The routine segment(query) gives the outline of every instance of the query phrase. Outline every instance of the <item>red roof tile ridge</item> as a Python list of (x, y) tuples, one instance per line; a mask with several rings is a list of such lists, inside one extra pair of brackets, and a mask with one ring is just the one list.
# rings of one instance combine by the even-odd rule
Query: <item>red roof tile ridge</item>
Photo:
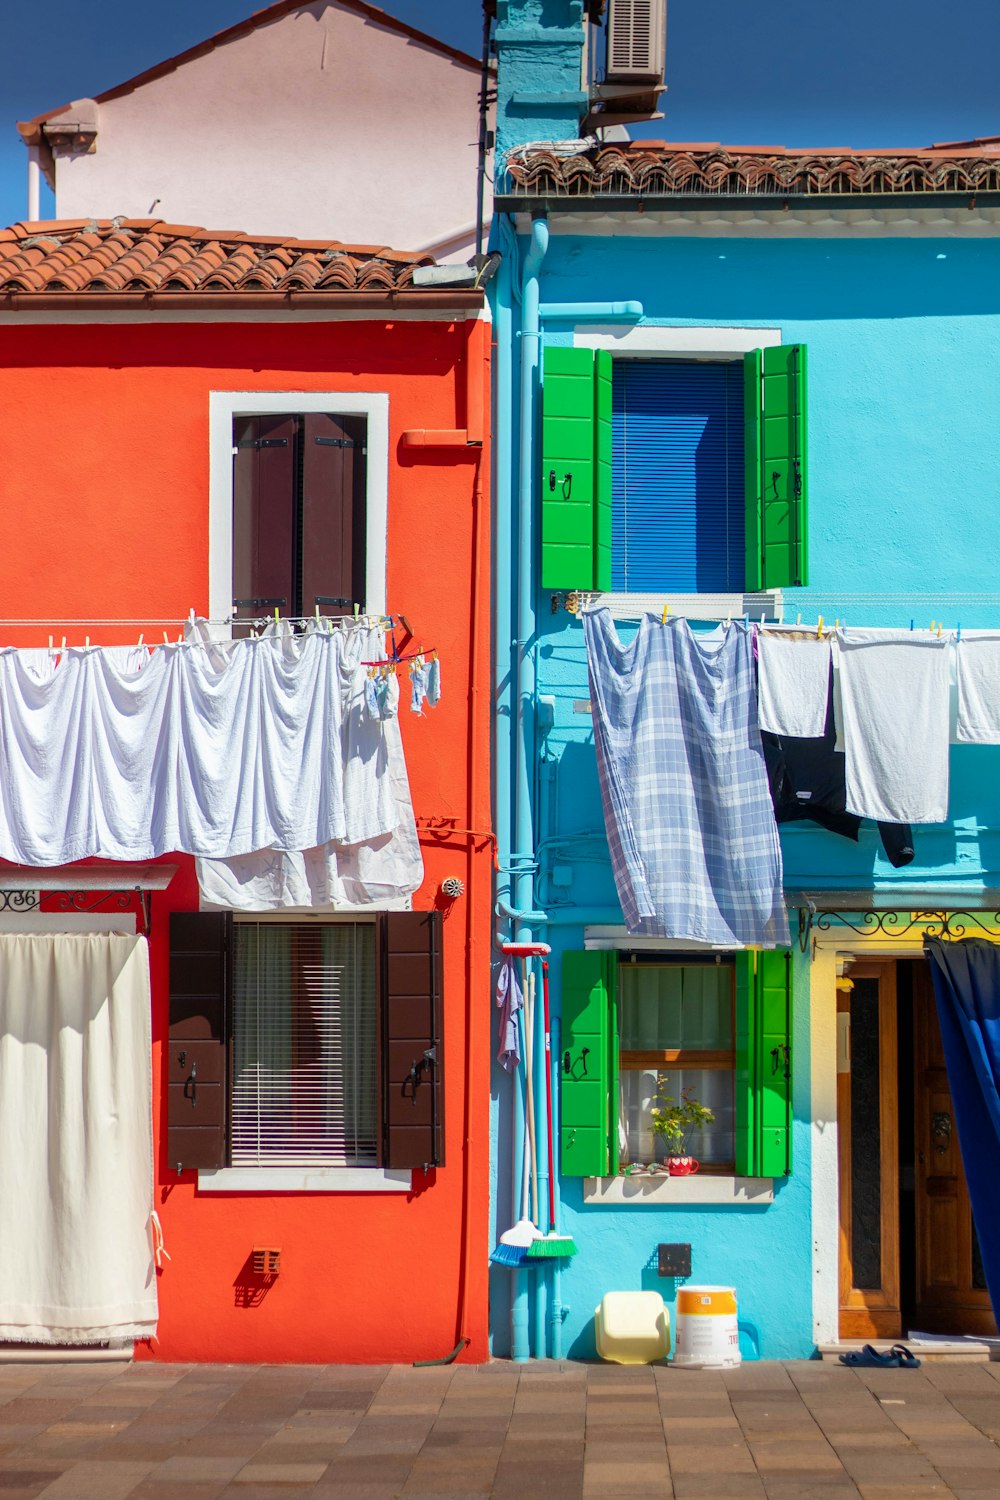
[[(92, 96), (99, 105), (135, 90), (220, 47), (309, 4), (309, 0), (276, 0), (272, 4), (252, 13), (244, 19), (207, 37), (176, 54), (162, 60), (119, 84)], [(396, 18), (367, 0), (335, 0), (338, 5), (402, 35), (478, 72), (481, 67), (480, 59)], [(17, 122), (18, 130), (28, 144), (37, 138), (39, 127), (71, 107), (72, 101)]]

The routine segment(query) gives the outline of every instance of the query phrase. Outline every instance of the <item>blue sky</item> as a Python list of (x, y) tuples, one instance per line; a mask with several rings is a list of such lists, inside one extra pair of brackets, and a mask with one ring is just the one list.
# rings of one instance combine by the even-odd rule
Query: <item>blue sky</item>
[[(995, 0), (891, 0), (669, 0), (666, 119), (635, 132), (677, 140), (719, 140), (729, 143), (845, 146), (912, 145), (1000, 132), (1000, 92), (996, 62), (1000, 41), (1000, 4)], [(14, 222), (25, 214), (25, 154), (13, 123), (71, 99), (102, 91), (251, 13), (263, 0), (171, 0), (164, 6), (141, 5), (131, 0), (35, 0), (34, 4), (9, 2), (4, 15), (0, 59), (0, 223)], [(386, 0), (387, 11), (468, 51), (479, 51), (481, 27), (479, 0)]]

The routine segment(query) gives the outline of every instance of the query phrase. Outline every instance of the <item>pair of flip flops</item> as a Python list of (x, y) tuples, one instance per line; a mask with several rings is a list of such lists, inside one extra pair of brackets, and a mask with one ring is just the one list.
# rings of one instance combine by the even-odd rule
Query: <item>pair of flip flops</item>
[(920, 1367), (921, 1361), (907, 1348), (901, 1344), (894, 1345), (888, 1350), (880, 1351), (870, 1344), (865, 1344), (861, 1350), (851, 1350), (839, 1356), (840, 1362), (853, 1368), (900, 1368), (915, 1369)]

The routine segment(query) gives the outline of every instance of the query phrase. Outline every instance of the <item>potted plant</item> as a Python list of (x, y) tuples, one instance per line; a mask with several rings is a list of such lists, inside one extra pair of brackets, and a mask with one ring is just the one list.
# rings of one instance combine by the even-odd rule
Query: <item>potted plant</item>
[(687, 1148), (692, 1134), (715, 1120), (713, 1112), (693, 1097), (689, 1089), (682, 1090), (679, 1099), (666, 1091), (667, 1079), (663, 1078), (658, 1081), (656, 1098), (651, 1110), (653, 1133), (665, 1148), (666, 1165), (670, 1175), (688, 1175), (699, 1170), (699, 1162), (690, 1155)]

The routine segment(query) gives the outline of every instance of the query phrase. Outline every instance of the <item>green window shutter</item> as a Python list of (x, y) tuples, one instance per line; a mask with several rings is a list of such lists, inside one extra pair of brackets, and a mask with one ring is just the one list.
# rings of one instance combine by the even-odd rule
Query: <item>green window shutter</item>
[(749, 591), (761, 591), (763, 584), (761, 469), (761, 424), (762, 350), (753, 348), (744, 355), (744, 445), (746, 524), (746, 551), (745, 588)]
[(598, 591), (609, 591), (612, 586), (612, 359), (610, 351), (600, 350), (595, 354), (594, 377), (595, 442), (594, 574), (592, 587)]
[(560, 1151), (561, 1171), (568, 1176), (603, 1176), (609, 1172), (610, 1076), (611, 1019), (615, 982), (614, 954), (589, 951), (565, 952), (562, 961), (562, 1054), (560, 1058), (561, 1097)]
[(745, 386), (745, 424), (747, 588), (769, 589), (806, 585), (808, 538), (806, 450), (806, 345), (791, 344), (750, 351), (744, 356)]
[(791, 1169), (791, 957), (789, 950), (772, 950), (758, 953), (756, 997), (757, 1020), (758, 1098), (758, 1170), (760, 1176), (773, 1177), (788, 1175)]
[(736, 956), (735, 1170), (738, 1176), (780, 1177), (791, 1172), (791, 955), (789, 950), (743, 951)]
[(542, 540), (541, 585), (545, 589), (592, 590), (595, 573), (595, 427), (594, 352), (586, 348), (546, 347), (543, 358), (541, 513)]
[(735, 1171), (737, 1176), (756, 1176), (756, 1042), (755, 1021), (756, 952), (742, 951), (735, 954), (736, 984), (735, 1032)]

